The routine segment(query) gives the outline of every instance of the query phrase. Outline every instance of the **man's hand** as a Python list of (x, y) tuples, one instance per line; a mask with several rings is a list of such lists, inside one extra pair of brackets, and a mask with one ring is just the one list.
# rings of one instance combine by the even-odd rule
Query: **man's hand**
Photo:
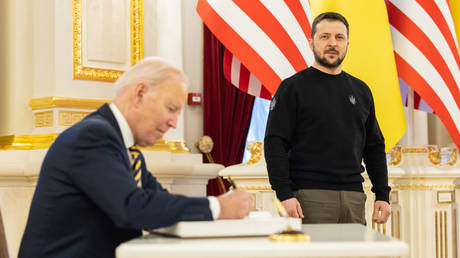
[(289, 216), (292, 217), (299, 218), (304, 218), (304, 217), (300, 204), (296, 198), (291, 198), (281, 202)]
[(246, 217), (252, 209), (253, 205), (253, 199), (251, 195), (247, 193), (244, 189), (240, 188), (236, 188), (231, 194), (224, 194), (217, 197), (221, 208), (220, 213), (218, 219), (240, 219)]
[(376, 201), (374, 204), (374, 209), (372, 217), (372, 221), (379, 224), (383, 224), (386, 223), (391, 213), (391, 208), (389, 204), (385, 201)]

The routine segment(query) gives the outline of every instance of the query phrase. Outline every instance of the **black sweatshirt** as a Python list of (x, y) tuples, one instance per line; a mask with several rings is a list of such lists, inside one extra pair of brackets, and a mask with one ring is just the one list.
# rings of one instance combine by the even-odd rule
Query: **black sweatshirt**
[(312, 66), (286, 79), (281, 83), (271, 103), (267, 124), (264, 146), (270, 184), (281, 201), (294, 197), (293, 191), (300, 189), (323, 189), (336, 190), (363, 191), (362, 184), (364, 180), (361, 174), (364, 170), (362, 163), (363, 158), (370, 179), (373, 185), (372, 191), (376, 194), (376, 200), (389, 201), (388, 175), (386, 161), (384, 140), (375, 116), (373, 97), (369, 88), (364, 82), (342, 71), (339, 75), (326, 74)]

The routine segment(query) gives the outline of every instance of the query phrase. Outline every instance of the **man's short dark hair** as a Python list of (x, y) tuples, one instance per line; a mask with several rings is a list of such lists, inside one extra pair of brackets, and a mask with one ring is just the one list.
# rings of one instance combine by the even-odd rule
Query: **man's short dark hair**
[(349, 35), (349, 25), (345, 17), (338, 13), (334, 12), (326, 12), (318, 15), (314, 20), (312, 24), (311, 37), (313, 38), (316, 31), (317, 24), (323, 20), (327, 19), (328, 20), (337, 21), (341, 22), (345, 25), (347, 32), (347, 38)]

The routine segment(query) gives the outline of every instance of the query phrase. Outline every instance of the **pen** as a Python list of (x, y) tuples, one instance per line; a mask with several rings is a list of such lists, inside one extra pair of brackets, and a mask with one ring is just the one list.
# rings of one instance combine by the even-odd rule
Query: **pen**
[(289, 215), (288, 215), (286, 210), (279, 200), (279, 199), (275, 197), (274, 202), (278, 210), (278, 214), (279, 213), (281, 217), (289, 217)]
[(235, 183), (231, 178), (229, 175), (228, 180), (230, 182), (231, 186), (230, 190), (235, 190), (237, 188)]

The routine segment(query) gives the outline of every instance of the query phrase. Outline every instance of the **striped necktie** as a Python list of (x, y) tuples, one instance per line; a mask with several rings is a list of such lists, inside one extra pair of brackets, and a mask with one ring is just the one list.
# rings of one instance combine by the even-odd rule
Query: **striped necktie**
[(143, 157), (141, 152), (140, 151), (140, 150), (133, 146), (134, 147), (129, 148), (129, 151), (131, 155), (132, 161), (131, 159), (131, 163), (133, 170), (133, 176), (136, 183), (138, 187), (141, 187), (142, 186), (141, 177), (142, 171), (142, 167)]

